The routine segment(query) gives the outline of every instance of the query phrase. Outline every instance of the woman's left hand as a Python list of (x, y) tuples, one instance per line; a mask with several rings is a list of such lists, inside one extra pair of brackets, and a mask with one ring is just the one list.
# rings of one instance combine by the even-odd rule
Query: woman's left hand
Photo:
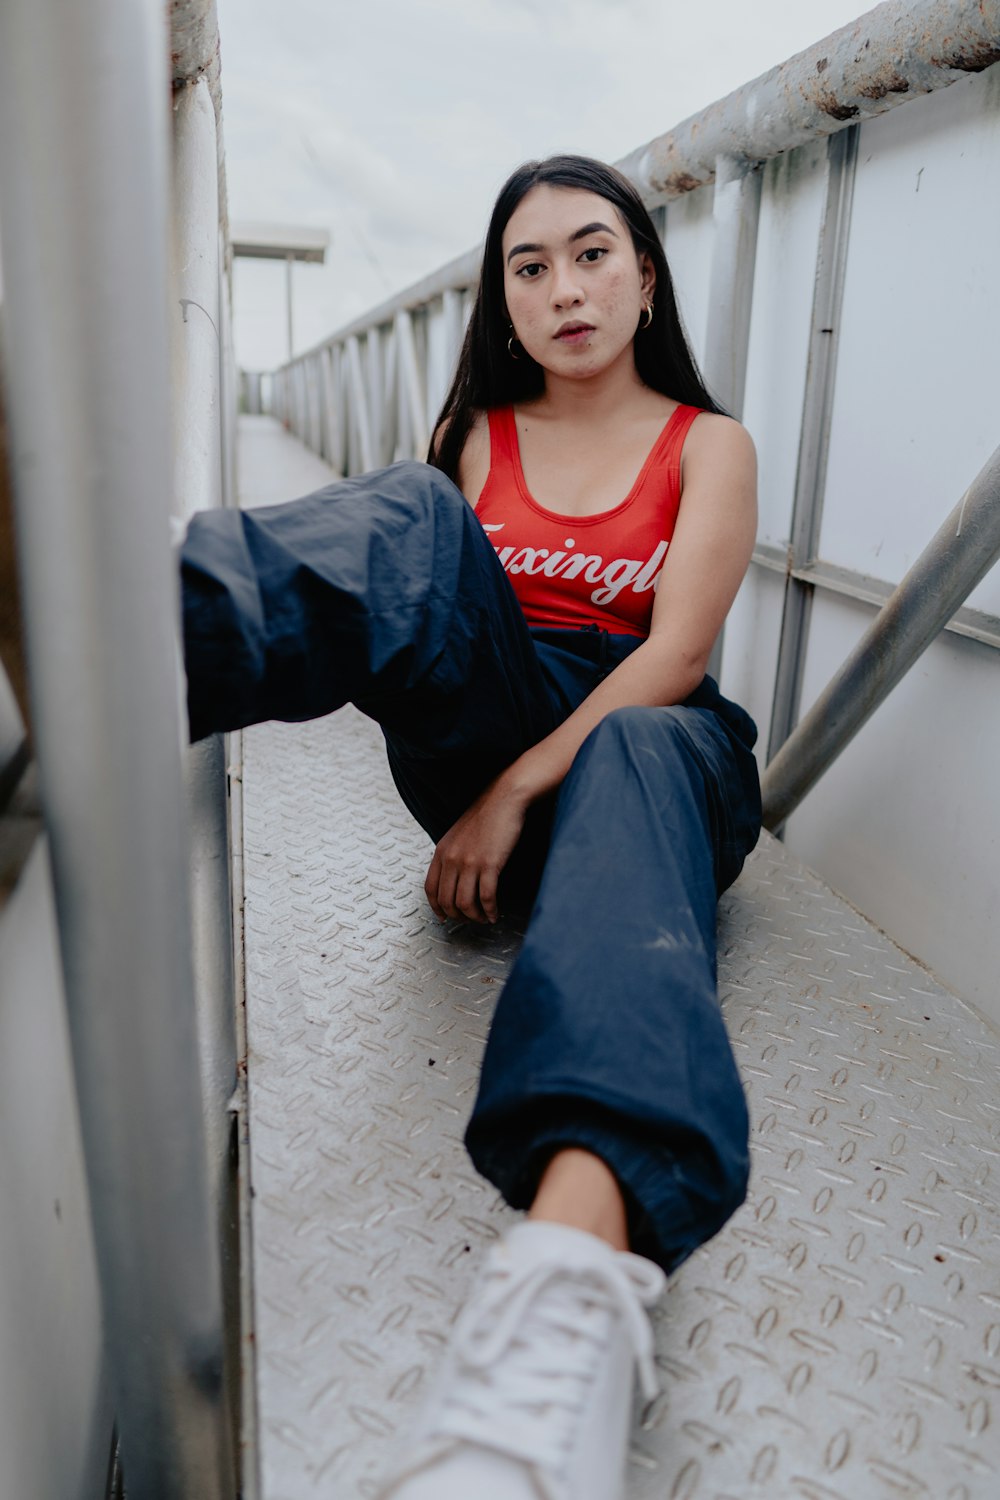
[(513, 852), (524, 826), (528, 802), (497, 781), (490, 784), (438, 843), (425, 880), (425, 894), (438, 919), (463, 917), (479, 922), (496, 922), (498, 914), (496, 898), (499, 876)]

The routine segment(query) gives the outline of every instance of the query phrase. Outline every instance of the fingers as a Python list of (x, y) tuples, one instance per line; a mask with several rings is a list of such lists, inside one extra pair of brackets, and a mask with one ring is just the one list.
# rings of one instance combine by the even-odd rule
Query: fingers
[(456, 886), (455, 905), (458, 914), (474, 921), (482, 922), (486, 920), (479, 899), (479, 871), (473, 864), (464, 868), (459, 875)]
[(478, 893), (479, 903), (485, 919), (489, 923), (495, 923), (498, 919), (497, 894), (499, 871), (492, 868), (487, 868), (480, 873)]
[(429, 903), (436, 916), (443, 922), (446, 918), (471, 920), (480, 923), (497, 921), (496, 895), (498, 872), (490, 869), (481, 871), (474, 862), (462, 865), (442, 857), (439, 849), (432, 860), (425, 882), (424, 889)]
[(447, 915), (439, 899), (440, 863), (436, 852), (426, 875), (424, 887), (426, 897), (435, 915), (440, 922), (444, 922)]

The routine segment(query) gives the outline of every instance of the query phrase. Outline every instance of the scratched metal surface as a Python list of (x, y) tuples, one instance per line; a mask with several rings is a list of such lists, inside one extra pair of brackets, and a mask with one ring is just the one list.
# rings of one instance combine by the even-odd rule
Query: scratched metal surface
[[(629, 1469), (628, 1500), (995, 1500), (1000, 1490), (1000, 1104), (997, 1035), (769, 839), (721, 906), (720, 994), (752, 1104), (755, 1160), (751, 1198), (728, 1227), (677, 1274), (655, 1319), (662, 1394), (637, 1425)], [(490, 1015), (518, 939), (514, 933), (438, 929), (421, 896), (428, 843), (394, 798), (375, 728), (352, 709), (308, 726), (264, 726), (246, 733), (244, 769), (250, 1129), (257, 1365), (263, 1500), (370, 1497), (396, 1431), (418, 1402), (481, 1253), (513, 1217), (469, 1166), (460, 1141)]]

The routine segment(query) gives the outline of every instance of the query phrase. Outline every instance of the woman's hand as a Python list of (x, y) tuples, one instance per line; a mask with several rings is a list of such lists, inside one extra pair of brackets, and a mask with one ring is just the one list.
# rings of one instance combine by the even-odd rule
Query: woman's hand
[(465, 917), (478, 922), (496, 922), (498, 914), (496, 899), (498, 879), (522, 833), (529, 801), (498, 779), (489, 785), (438, 843), (425, 880), (425, 894), (438, 919)]

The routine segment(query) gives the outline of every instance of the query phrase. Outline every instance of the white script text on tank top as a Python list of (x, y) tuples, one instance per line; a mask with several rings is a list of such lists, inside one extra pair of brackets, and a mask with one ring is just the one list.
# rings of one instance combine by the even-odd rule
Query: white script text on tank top
[[(574, 538), (566, 537), (563, 550), (550, 551), (546, 548), (503, 546), (492, 544), (505, 571), (511, 574), (541, 575), (549, 578), (562, 577), (570, 579), (582, 576), (586, 582), (600, 585), (589, 596), (595, 605), (609, 605), (625, 587), (638, 595), (656, 588), (668, 546), (668, 541), (660, 541), (647, 561), (616, 558), (607, 563), (601, 554), (588, 553), (577, 547)], [(483, 529), (489, 534), (503, 531), (505, 523), (484, 524)]]

